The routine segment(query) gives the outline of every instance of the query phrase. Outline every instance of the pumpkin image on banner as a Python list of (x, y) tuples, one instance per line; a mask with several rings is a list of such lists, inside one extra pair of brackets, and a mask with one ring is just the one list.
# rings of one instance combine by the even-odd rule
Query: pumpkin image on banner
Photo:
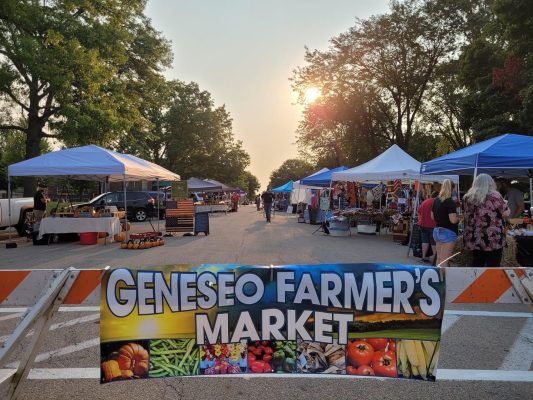
[(148, 341), (137, 341), (135, 342), (125, 342), (105, 343), (101, 344), (101, 382), (106, 383), (111, 381), (118, 380), (141, 378), (147, 378), (149, 369), (149, 346)]

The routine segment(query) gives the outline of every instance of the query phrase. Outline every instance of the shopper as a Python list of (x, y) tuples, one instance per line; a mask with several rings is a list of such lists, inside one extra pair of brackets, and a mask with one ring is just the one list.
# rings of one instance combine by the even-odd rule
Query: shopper
[(431, 214), (436, 226), (433, 232), (433, 237), (435, 241), (437, 254), (436, 261), (437, 265), (448, 266), (448, 259), (452, 256), (458, 233), (457, 225), (459, 221), (457, 214), (456, 204), (452, 199), (453, 184), (450, 179), (445, 179), (442, 184), (438, 197), (434, 199), (432, 210)]
[(40, 182), (39, 181), (36, 191), (34, 195), (34, 206), (33, 213), (35, 222), (40, 223), (46, 211), (46, 205), (49, 200), (45, 193), (46, 185)]
[(432, 234), (435, 227), (435, 222), (432, 218), (431, 215), (434, 199), (438, 196), (438, 192), (434, 191), (431, 196), (431, 197), (423, 201), (418, 208), (418, 224), (420, 228), (421, 235), (422, 251), (421, 258), (423, 262), (429, 262), (428, 254), (430, 246), (434, 257), (436, 254), (436, 244)]
[(255, 203), (256, 205), (257, 211), (260, 211), (261, 205), (261, 196), (258, 194), (255, 199)]
[(511, 186), (509, 180), (502, 178), (496, 178), (496, 186), (501, 195), (508, 201), (508, 205), (510, 212), (509, 218), (519, 218), (524, 210), (525, 209), (524, 200), (524, 194), (520, 190), (516, 188)]
[(471, 188), (465, 195), (463, 199), (464, 221), (464, 230), (463, 234), (464, 248), (473, 251), (473, 267), (499, 267), (502, 256), (502, 250), (505, 245), (505, 224), (504, 219), (510, 215), (511, 211), (500, 194), (497, 190), (494, 180), (488, 174), (480, 174), (474, 180)]
[(274, 195), (269, 188), (266, 189), (268, 190), (264, 192), (261, 197), (263, 202), (266, 218), (266, 222), (269, 223), (271, 222), (271, 217), (272, 205), (274, 197)]

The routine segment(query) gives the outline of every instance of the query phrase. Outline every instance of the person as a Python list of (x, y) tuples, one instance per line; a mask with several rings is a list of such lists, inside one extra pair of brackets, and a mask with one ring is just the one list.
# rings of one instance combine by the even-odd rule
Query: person
[(257, 211), (260, 211), (261, 205), (261, 196), (258, 194), (255, 199), (255, 203), (257, 208)]
[(238, 192), (233, 192), (231, 196), (232, 210), (233, 212), (237, 212), (238, 210), (238, 206), (240, 198), (240, 196)]
[(418, 223), (421, 232), (422, 254), (421, 258), (423, 262), (429, 262), (428, 254), (430, 246), (434, 256), (436, 253), (436, 245), (435, 241), (433, 237), (433, 231), (435, 227), (435, 221), (431, 218), (431, 213), (434, 201), (434, 199), (438, 196), (438, 192), (434, 191), (430, 197), (422, 202), (418, 208)]
[(498, 190), (505, 200), (507, 200), (510, 213), (509, 218), (519, 218), (525, 208), (524, 201), (524, 194), (520, 190), (516, 188), (511, 186), (508, 180), (503, 178), (496, 178), (496, 186)]
[(473, 263), (472, 267), (499, 267), (501, 261), (503, 248), (506, 243), (505, 236), (505, 224), (504, 219), (510, 215), (510, 209), (496, 188), (494, 180), (488, 174), (480, 174), (474, 180), (472, 186), (463, 198), (464, 224), (463, 240), (465, 249), (473, 251)]
[(455, 203), (452, 199), (452, 194), (453, 186), (451, 180), (445, 179), (442, 184), (439, 194), (434, 200), (431, 214), (436, 226), (433, 231), (433, 237), (435, 241), (437, 254), (436, 261), (437, 265), (448, 266), (448, 260), (452, 255), (458, 233), (458, 224), (459, 220)]
[(40, 182), (39, 181), (36, 191), (34, 195), (34, 206), (33, 213), (35, 222), (39, 222), (40, 223), (43, 217), (46, 210), (46, 205), (49, 200), (45, 193), (46, 185)]
[(264, 192), (261, 197), (263, 202), (266, 218), (266, 222), (269, 223), (271, 222), (271, 217), (272, 205), (274, 197), (274, 195), (269, 188), (266, 189), (268, 190)]

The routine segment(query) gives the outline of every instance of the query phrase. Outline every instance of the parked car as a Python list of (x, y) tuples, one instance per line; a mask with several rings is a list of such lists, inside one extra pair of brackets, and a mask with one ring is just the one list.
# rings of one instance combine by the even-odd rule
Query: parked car
[[(143, 222), (149, 217), (157, 217), (157, 211), (155, 207), (155, 198), (148, 192), (140, 192), (127, 192), (126, 201), (128, 219)], [(115, 206), (119, 209), (124, 209), (124, 192), (109, 192), (100, 195), (94, 198), (87, 203), (77, 204), (76, 207), (91, 206), (95, 208), (95, 210), (100, 210), (110, 206)]]
[[(33, 211), (34, 203), (33, 197), (28, 198), (11, 198), (11, 224), (16, 228), (17, 232), (20, 236), (24, 236), (26, 233), (26, 214)], [(8, 199), (0, 199), (0, 229), (6, 229), (9, 225), (9, 212)]]

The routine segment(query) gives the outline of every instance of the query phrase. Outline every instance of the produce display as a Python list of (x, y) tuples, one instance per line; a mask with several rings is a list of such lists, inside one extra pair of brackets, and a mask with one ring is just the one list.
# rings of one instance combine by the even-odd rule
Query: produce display
[(150, 366), (149, 377), (161, 377), (178, 376), (197, 375), (200, 361), (200, 354), (199, 349), (194, 339), (163, 339), (159, 340), (150, 340)]
[(270, 373), (274, 372), (281, 373), (290, 373), (296, 371), (296, 363), (295, 358), (296, 350), (296, 346), (294, 342), (286, 341), (256, 341), (248, 343), (248, 354), (247, 358), (248, 366), (248, 372), (255, 373)]
[(246, 372), (247, 365), (246, 348), (246, 342), (244, 341), (240, 343), (206, 345), (200, 346), (200, 374), (208, 375), (223, 374), (236, 374)]
[(297, 353), (298, 355), (298, 372), (307, 373), (345, 374), (345, 347), (341, 345), (338, 345), (336, 341), (332, 344), (304, 341), (298, 341)]
[(103, 382), (109, 382), (114, 380), (136, 378), (144, 378), (148, 376), (149, 360), (149, 353), (147, 349), (147, 343), (144, 341), (142, 342), (114, 343), (102, 349), (102, 356), (101, 365)]
[(440, 347), (440, 342), (412, 340), (400, 340), (397, 342), (398, 368), (399, 376), (406, 378), (416, 378), (426, 380), (435, 380), (435, 369), (438, 358)]
[(346, 347), (346, 373), (350, 375), (366, 375), (386, 377), (397, 377), (397, 366), (396, 341), (392, 339), (378, 338), (373, 339), (358, 339), (349, 341)]

